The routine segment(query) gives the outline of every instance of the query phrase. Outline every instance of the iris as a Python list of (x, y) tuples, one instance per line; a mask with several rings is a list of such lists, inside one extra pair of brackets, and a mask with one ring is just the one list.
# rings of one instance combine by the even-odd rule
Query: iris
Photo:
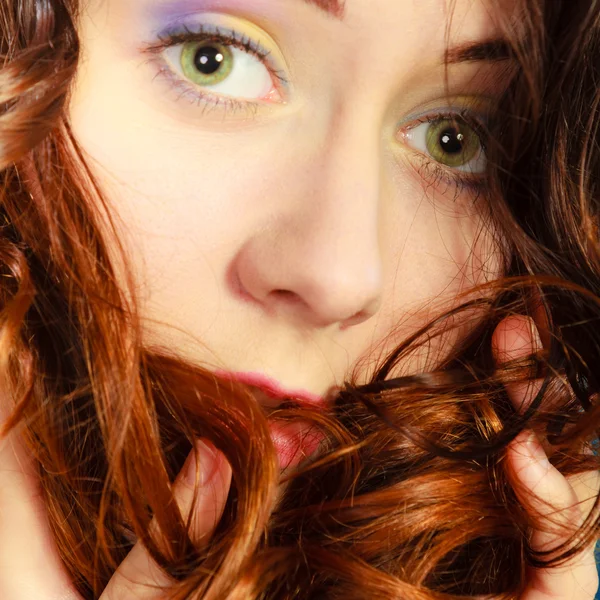
[(181, 66), (186, 77), (199, 86), (213, 86), (224, 81), (231, 73), (233, 69), (234, 61), (233, 53), (229, 46), (213, 41), (206, 41), (204, 42), (189, 42), (184, 44), (181, 55)]
[(466, 123), (457, 119), (441, 119), (431, 124), (426, 135), (427, 150), (436, 161), (448, 167), (460, 167), (465, 165), (475, 158), (482, 148), (479, 135)]

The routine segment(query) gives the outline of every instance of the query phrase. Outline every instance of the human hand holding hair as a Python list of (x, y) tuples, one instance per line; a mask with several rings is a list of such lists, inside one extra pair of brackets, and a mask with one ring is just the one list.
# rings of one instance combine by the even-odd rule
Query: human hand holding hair
[[(592, 509), (600, 486), (599, 472), (595, 471), (566, 478), (550, 462), (540, 440), (533, 431), (526, 430), (520, 433), (508, 449), (506, 457), (506, 468), (517, 497), (530, 516), (540, 519), (540, 528), (530, 530), (529, 541), (532, 552), (554, 552), (561, 543), (569, 543), (570, 536), (576, 532)], [(594, 598), (598, 588), (598, 573), (595, 560), (593, 543), (585, 552), (577, 554), (561, 565), (550, 569), (528, 568), (527, 587), (520, 600), (547, 600), (551, 598)], [(494, 332), (492, 343), (497, 363), (514, 360), (533, 354), (541, 349), (542, 344), (537, 328), (531, 318), (517, 316), (504, 319)], [(523, 414), (542, 387), (541, 380), (527, 383), (506, 384), (506, 389), (512, 404), (519, 413)]]
[[(82, 600), (61, 563), (48, 522), (34, 467), (17, 433), (13, 431), (0, 444), (0, 599), (5, 600)], [(183, 519), (190, 519), (191, 540), (199, 547), (207, 543), (221, 516), (228, 494), (231, 478), (231, 468), (221, 453), (208, 442), (200, 440), (173, 484), (173, 497), (179, 506)], [(141, 542), (137, 542), (116, 571), (99, 600), (155, 599), (164, 598), (164, 589), (169, 583), (169, 578), (157, 566)]]
[[(81, 600), (58, 556), (39, 490), (35, 468), (14, 429), (0, 444), (0, 597), (4, 600)], [(599, 488), (598, 472), (566, 478), (548, 462), (545, 451), (533, 432), (523, 431), (508, 448), (506, 466), (516, 494), (529, 516), (540, 525), (529, 534), (531, 550), (537, 552), (553, 550), (569, 539), (569, 533), (580, 526), (590, 510)], [(210, 444), (200, 440), (173, 484), (173, 496), (179, 507), (184, 520), (190, 518), (191, 539), (199, 547), (207, 544), (222, 514), (231, 483), (231, 469), (223, 455)], [(554, 568), (529, 568), (522, 600), (585, 600), (593, 598), (598, 587), (598, 578), (592, 547)], [(141, 542), (137, 542), (116, 571), (99, 600), (122, 600), (133, 597), (146, 600), (163, 598), (170, 579), (157, 566)], [(536, 351), (541, 343), (529, 317), (507, 317), (496, 329), (492, 342), (497, 363), (521, 358)], [(539, 383), (507, 385), (508, 396), (519, 412), (524, 410), (539, 391)], [(566, 529), (556, 528), (557, 516), (559, 525), (564, 524)], [(194, 503), (194, 490), (197, 486), (197, 495)]]

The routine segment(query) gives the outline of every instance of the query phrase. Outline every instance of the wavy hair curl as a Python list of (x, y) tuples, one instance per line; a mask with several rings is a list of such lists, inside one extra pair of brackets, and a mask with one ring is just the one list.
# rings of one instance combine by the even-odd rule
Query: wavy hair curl
[[(582, 550), (595, 538), (599, 527), (598, 502), (576, 536), (552, 553), (534, 553), (525, 535), (531, 523), (508, 485), (502, 464), (506, 445), (526, 426), (549, 440), (553, 463), (567, 475), (599, 468), (592, 449), (600, 421), (600, 300), (599, 211), (600, 179), (600, 4), (595, 0), (521, 0), (518, 38), (507, 21), (503, 27), (517, 68), (491, 127), (489, 217), (501, 232), (506, 254), (505, 275), (413, 335), (381, 362), (368, 385), (356, 386), (351, 378), (326, 415), (291, 403), (273, 415), (265, 415), (244, 387), (219, 381), (211, 373), (169, 354), (144, 348), (131, 276), (120, 289), (102, 233), (106, 228), (98, 207), (107, 207), (70, 129), (66, 108), (78, 61), (78, 0), (13, 0), (0, 4), (0, 365), (6, 401), (14, 411), (4, 430), (21, 427), (38, 469), (50, 522), (62, 560), (83, 598), (97, 598), (136, 539), (142, 540), (158, 564), (172, 577), (171, 598), (223, 598), (237, 594), (250, 599), (359, 599), (448, 600), (483, 594), (513, 599), (523, 590), (526, 565), (553, 565)], [(233, 469), (233, 484), (222, 520), (209, 547), (196, 548), (172, 499), (170, 485), (197, 437), (208, 438), (224, 452)], [(289, 480), (282, 500), (276, 501), (280, 475), (268, 427), (269, 418), (298, 418), (309, 419), (326, 434), (321, 454)], [(509, 314), (531, 314), (542, 305), (547, 325), (545, 352), (498, 369), (491, 355), (491, 332)], [(445, 334), (458, 315), (467, 318), (476, 311), (478, 326), (443, 363), (422, 374), (391, 379), (395, 366), (433, 337)], [(517, 414), (506, 396), (505, 383), (544, 376), (543, 388), (524, 415)], [(156, 518), (162, 534), (148, 526)]]

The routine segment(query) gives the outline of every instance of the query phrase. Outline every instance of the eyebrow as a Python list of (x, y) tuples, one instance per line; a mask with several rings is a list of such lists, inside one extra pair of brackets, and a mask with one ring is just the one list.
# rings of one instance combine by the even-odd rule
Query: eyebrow
[(476, 42), (468, 42), (446, 50), (442, 62), (449, 64), (453, 64), (466, 62), (487, 61), (494, 62), (508, 60), (512, 55), (511, 47), (505, 39), (493, 39)]
[(341, 20), (344, 15), (344, 0), (303, 0), (308, 4), (313, 5), (328, 14), (336, 18)]

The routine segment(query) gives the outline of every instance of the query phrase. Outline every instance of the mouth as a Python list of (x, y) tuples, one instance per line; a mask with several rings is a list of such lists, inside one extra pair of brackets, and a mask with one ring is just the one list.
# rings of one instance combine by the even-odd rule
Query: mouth
[[(301, 420), (291, 421), (274, 420), (270, 422), (271, 437), (277, 453), (281, 470), (297, 466), (316, 452), (323, 438), (318, 429), (312, 424)], [(298, 389), (286, 389), (277, 381), (263, 374), (248, 372), (235, 372), (217, 371), (216, 375), (220, 378), (244, 384), (252, 388), (257, 401), (264, 407), (272, 409), (278, 408), (286, 401), (315, 408), (322, 408), (325, 404), (325, 398), (307, 391)]]

